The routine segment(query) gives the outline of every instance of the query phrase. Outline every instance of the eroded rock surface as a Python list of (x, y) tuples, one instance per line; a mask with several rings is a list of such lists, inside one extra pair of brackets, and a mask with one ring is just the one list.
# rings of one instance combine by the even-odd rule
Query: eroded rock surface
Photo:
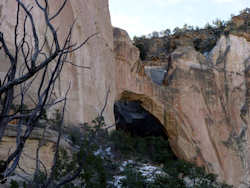
[(250, 147), (249, 138), (249, 123), (250, 119), (249, 112), (249, 95), (250, 43), (244, 38), (232, 35), (221, 37), (214, 48), (206, 57), (190, 46), (182, 47), (177, 48), (171, 55), (170, 61), (159, 63), (161, 68), (167, 71), (165, 78), (161, 85), (154, 82), (154, 78), (145, 73), (144, 69), (159, 69), (159, 65), (146, 67), (144, 65), (148, 62), (140, 62), (138, 52), (133, 46), (125, 31), (121, 30), (114, 33), (115, 46), (117, 69), (117, 89), (118, 87), (117, 99), (135, 100), (139, 100), (146, 109), (159, 119), (166, 129), (172, 149), (178, 157), (205, 167), (208, 171), (218, 174), (221, 180), (238, 187), (249, 187), (249, 172), (250, 158), (249, 151)]
[[(58, 83), (56, 83), (55, 91), (53, 94), (54, 98), (59, 99), (65, 96), (65, 93), (70, 85), (70, 91), (68, 97), (65, 117), (66, 121), (75, 125), (79, 123), (89, 122), (96, 118), (104, 106), (107, 93), (109, 92), (106, 108), (103, 114), (106, 122), (109, 125), (114, 123), (113, 109), (115, 88), (115, 73), (114, 69), (115, 63), (113, 55), (113, 40), (112, 29), (108, 7), (108, 0), (80, 0), (82, 1), (69, 0), (60, 14), (57, 18), (52, 21), (58, 31), (58, 38), (59, 42), (63, 42), (69, 31), (71, 25), (75, 21), (72, 38), (72, 43), (76, 43), (80, 44), (90, 36), (96, 33), (81, 49), (70, 54), (68, 60), (77, 66), (66, 64), (63, 70)], [(2, 0), (0, 3), (0, 31), (4, 33), (4, 37), (11, 52), (14, 50), (14, 31), (16, 20), (16, 13), (17, 5), (15, 0)], [(19, 164), (23, 169), (32, 174), (35, 167), (35, 160), (38, 143), (43, 133), (43, 129), (35, 129), (29, 140), (26, 142), (21, 160)], [(57, 137), (56, 132), (50, 131), (46, 133), (45, 143), (40, 150), (40, 159), (49, 170), (53, 161), (54, 147)], [(29, 4), (29, 7), (33, 6), (32, 12), (35, 22), (41, 46), (46, 36), (48, 43), (49, 43), (51, 38), (50, 34), (45, 35), (46, 26), (44, 22), (44, 17), (40, 9), (35, 5), (35, 1), (31, 0), (23, 1), (23, 3)], [(5, 133), (5, 136), (0, 144), (0, 160), (6, 160), (9, 154), (15, 150), (16, 146), (16, 133), (9, 124)], [(2, 49), (0, 49), (0, 79), (3, 79), (7, 72), (10, 64)], [(26, 105), (32, 105), (37, 96), (36, 90), (38, 86), (40, 76), (39, 74), (29, 92), (29, 96), (25, 102)], [(50, 1), (49, 8), (52, 16), (64, 1), (64, 0)], [(61, 107), (60, 105), (48, 111), (48, 118), (55, 120), (57, 116), (57, 109)], [(21, 9), (20, 18), (20, 25), (23, 23), (25, 14)], [(60, 145), (65, 149), (63, 138)], [(47, 50), (51, 44), (46, 43), (45, 48)], [(16, 124), (16, 121), (12, 121), (11, 124)], [(80, 67), (88, 67), (86, 68), (78, 68)], [(20, 27), (20, 34), (22, 31)]]
[[(66, 5), (58, 17), (52, 22), (58, 30), (59, 41), (63, 42), (67, 34), (72, 23), (76, 20), (72, 38), (72, 43), (80, 43), (85, 40), (90, 36), (96, 33), (98, 33), (93, 37), (79, 50), (70, 54), (69, 60), (78, 66), (66, 64), (62, 72), (59, 83), (58, 83), (54, 94), (56, 98), (60, 98), (64, 96), (67, 89), (70, 84), (71, 88), (69, 95), (69, 99), (67, 103), (66, 118), (70, 123), (82, 123), (92, 121), (102, 109), (104, 105), (107, 92), (110, 91), (106, 108), (103, 114), (108, 125), (114, 123), (113, 108), (115, 88), (115, 73), (114, 68), (115, 64), (113, 56), (113, 40), (112, 29), (108, 6), (108, 0), (80, 0), (82, 1), (69, 0)], [(16, 21), (16, 10), (17, 8), (15, 0), (2, 0), (0, 3), (0, 30), (4, 33), (4, 37), (10, 49), (14, 49), (14, 29)], [(46, 27), (41, 10), (35, 5), (35, 1), (29, 0), (24, 2), (34, 7), (32, 10), (40, 40), (44, 41)], [(0, 49), (0, 79), (5, 75), (9, 65), (7, 58)], [(60, 0), (55, 3), (51, 1), (49, 5), (51, 15), (53, 15), (63, 2), (63, 0)], [(22, 9), (20, 24), (23, 23), (24, 13)], [(35, 83), (30, 93), (35, 96), (37, 95), (32, 93), (37, 87)], [(51, 38), (50, 34), (46, 34), (47, 39), (49, 42)], [(27, 104), (33, 104), (32, 101), (27, 101)], [(87, 68), (80, 68), (76, 66), (89, 67)]]
[[(17, 172), (25, 176), (27, 175), (23, 170), (27, 173), (33, 174), (35, 170), (36, 164), (36, 153), (39, 143), (41, 146), (39, 152), (39, 159), (42, 163), (43, 167), (42, 168), (46, 167), (46, 170), (50, 170), (53, 163), (56, 141), (57, 141), (58, 133), (55, 131), (48, 129), (44, 130), (44, 128), (35, 128), (31, 135), (30, 134), (30, 139), (26, 143), (19, 164), (20, 168), (17, 168)], [(5, 135), (2, 140), (0, 144), (0, 160), (6, 160), (11, 153), (16, 149), (16, 143), (17, 129), (18, 129), (16, 125), (9, 125), (6, 130)], [(70, 144), (62, 137), (60, 147), (66, 150), (71, 150)], [(22, 127), (22, 132), (24, 132), (26, 128)]]

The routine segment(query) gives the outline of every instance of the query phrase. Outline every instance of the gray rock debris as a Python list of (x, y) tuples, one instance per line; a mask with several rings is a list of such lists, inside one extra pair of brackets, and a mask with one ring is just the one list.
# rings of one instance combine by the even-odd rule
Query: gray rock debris
[(151, 79), (154, 83), (158, 85), (162, 85), (164, 81), (165, 77), (167, 73), (167, 72), (164, 68), (160, 67), (155, 67), (145, 66), (144, 70), (145, 70), (146, 75), (150, 78), (151, 78)]

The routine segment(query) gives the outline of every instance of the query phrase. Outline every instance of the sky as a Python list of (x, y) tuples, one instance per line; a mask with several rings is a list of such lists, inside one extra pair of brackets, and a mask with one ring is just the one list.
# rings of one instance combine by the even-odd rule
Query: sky
[(129, 33), (130, 37), (146, 35), (155, 31), (160, 31), (168, 28), (172, 30), (176, 27), (181, 27), (185, 24), (203, 27), (206, 23), (210, 23), (218, 18), (222, 20), (229, 20), (232, 13), (236, 15), (240, 12), (239, 11), (245, 8), (250, 8), (250, 0), (109, 0), (109, 4), (111, 16), (112, 25), (126, 30)]

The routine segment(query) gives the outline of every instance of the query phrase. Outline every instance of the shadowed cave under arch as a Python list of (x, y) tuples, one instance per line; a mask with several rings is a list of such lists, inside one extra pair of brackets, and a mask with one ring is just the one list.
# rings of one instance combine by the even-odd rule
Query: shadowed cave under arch
[(138, 100), (126, 100), (123, 99), (116, 101), (114, 105), (114, 112), (116, 124), (116, 129), (118, 130), (122, 130), (129, 133), (133, 136), (138, 136), (142, 137), (151, 136), (160, 136), (164, 138), (164, 139), (168, 139), (164, 127), (158, 119), (153, 115), (145, 109), (143, 107), (141, 104), (142, 102)]

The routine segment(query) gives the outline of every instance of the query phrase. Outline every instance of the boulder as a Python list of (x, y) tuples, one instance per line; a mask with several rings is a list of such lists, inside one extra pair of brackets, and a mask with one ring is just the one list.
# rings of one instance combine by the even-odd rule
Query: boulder
[(148, 77), (150, 77), (153, 82), (159, 85), (162, 85), (165, 79), (167, 72), (167, 70), (166, 69), (161, 67), (157, 67), (145, 66), (144, 69), (145, 69), (145, 73), (146, 73)]

